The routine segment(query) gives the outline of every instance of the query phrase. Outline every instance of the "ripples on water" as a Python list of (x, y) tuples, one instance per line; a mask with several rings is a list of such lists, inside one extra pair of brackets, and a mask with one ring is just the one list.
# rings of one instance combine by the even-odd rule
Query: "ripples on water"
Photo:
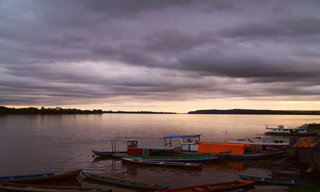
[[(177, 114), (173, 115), (165, 114), (104, 114), (102, 115), (10, 115), (0, 116), (0, 175), (24, 174), (82, 169), (94, 172), (169, 185), (171, 187), (220, 182), (239, 179), (238, 174), (243, 173), (267, 176), (270, 170), (246, 167), (242, 162), (231, 162), (227, 161), (205, 164), (201, 170), (191, 170), (141, 166), (140, 165), (124, 164), (120, 160), (108, 159), (93, 161), (91, 149), (104, 150), (111, 150), (109, 139), (116, 137), (134, 137), (139, 138), (139, 146), (163, 146), (162, 136), (176, 134), (202, 134), (202, 141), (225, 141), (234, 139), (261, 136), (265, 131), (265, 125), (275, 125), (280, 124), (296, 126), (306, 123), (319, 122), (320, 116), (298, 116), (281, 115), (199, 115)], [(127, 191), (124, 189), (111, 187), (116, 191)], [(125, 149), (125, 145), (118, 145), (118, 149)], [(271, 190), (283, 190), (279, 187)], [(177, 146), (180, 141), (176, 141)]]

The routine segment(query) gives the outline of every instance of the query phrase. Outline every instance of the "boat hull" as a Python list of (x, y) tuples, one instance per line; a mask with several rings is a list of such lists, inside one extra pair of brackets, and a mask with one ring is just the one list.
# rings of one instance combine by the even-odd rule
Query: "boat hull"
[(111, 191), (110, 189), (106, 190), (104, 190), (97, 188), (87, 188), (77, 187), (61, 186), (57, 186), (39, 185), (25, 184), (5, 183), (0, 183), (0, 190), (8, 191), (27, 192), (57, 192), (61, 191), (62, 192), (79, 192), (83, 191), (90, 192), (107, 192)]
[(269, 178), (259, 177), (244, 175), (239, 174), (240, 178), (244, 179), (245, 180), (250, 180), (261, 183), (277, 185), (295, 185), (299, 186), (304, 185), (308, 185), (308, 183), (302, 182), (298, 182), (292, 179), (293, 180), (276, 180)]
[(109, 151), (100, 151), (92, 150), (93, 154), (99, 157), (114, 157), (112, 156), (116, 153), (126, 153), (126, 151), (113, 152)]
[(192, 192), (196, 191), (207, 192), (211, 192), (224, 191), (248, 186), (253, 184), (254, 182), (255, 181), (245, 180), (243, 181), (235, 181), (220, 183), (211, 184), (205, 185), (201, 185), (186, 187), (170, 189), (166, 189), (154, 191), (155, 192)]
[(118, 154), (118, 153), (114, 155), (121, 158), (124, 157), (136, 160), (151, 161), (170, 162), (203, 162), (215, 160), (220, 158), (224, 158), (230, 155), (229, 154), (229, 153), (214, 154), (206, 153), (203, 154), (199, 153), (187, 153), (177, 154), (158, 156), (142, 156), (123, 154)]
[(118, 185), (126, 187), (131, 187), (135, 188), (152, 190), (168, 188), (167, 187), (166, 185), (147, 183), (145, 182), (136, 181), (127, 179), (118, 178), (116, 177), (112, 177), (104, 175), (100, 175), (87, 172), (81, 171), (81, 175), (82, 174), (86, 177), (94, 180), (106, 183)]
[(161, 166), (178, 167), (186, 167), (195, 168), (199, 168), (201, 167), (201, 163), (196, 163), (178, 162), (169, 162), (145, 160), (136, 160), (132, 158), (124, 157), (120, 159), (124, 160), (126, 162), (141, 164), (148, 165)]
[(229, 155), (230, 158), (237, 159), (255, 160), (259, 159), (263, 159), (279, 156), (283, 154), (285, 152), (283, 151), (276, 151), (274, 152), (254, 154), (235, 155)]
[(80, 170), (74, 170), (76, 171), (64, 172), (58, 172), (46, 173), (36, 174), (24, 175), (6, 176), (1, 176), (0, 179), (1, 182), (20, 182), (18, 183), (25, 182), (34, 182), (50, 180), (61, 179), (69, 178), (78, 176), (78, 175), (80, 172)]

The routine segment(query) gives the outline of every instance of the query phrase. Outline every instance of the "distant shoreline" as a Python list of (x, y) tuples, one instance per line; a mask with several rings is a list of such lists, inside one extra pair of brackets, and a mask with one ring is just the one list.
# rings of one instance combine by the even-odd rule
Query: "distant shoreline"
[(264, 110), (242, 109), (229, 109), (225, 110), (213, 109), (190, 111), (187, 113), (165, 112), (141, 111), (111, 111), (113, 110), (105, 111), (100, 109), (88, 110), (83, 110), (72, 108), (64, 109), (59, 107), (51, 108), (43, 108), (45, 107), (38, 108), (34, 107), (22, 108), (9, 108), (4, 106), (0, 106), (0, 115), (13, 114), (25, 114), (29, 115), (36, 114), (105, 114), (103, 113), (110, 114), (149, 114), (214, 114), (247, 115), (320, 115), (320, 111), (302, 110)]
[(298, 110), (260, 110), (242, 109), (232, 109), (224, 110), (211, 109), (207, 110), (203, 110), (189, 111), (188, 114), (246, 114), (251, 115), (249, 114), (266, 115), (320, 115), (320, 111), (314, 111), (306, 110), (308, 111)]
[(70, 109), (64, 109), (59, 107), (51, 108), (47, 108), (41, 107), (40, 109), (35, 107), (21, 108), (9, 108), (4, 106), (0, 106), (0, 115), (13, 114), (24, 114), (28, 115), (39, 114), (85, 114), (96, 114), (111, 113), (130, 114), (175, 114), (177, 113), (169, 112), (162, 112), (142, 111), (104, 111), (100, 109), (96, 110), (86, 110), (74, 109), (68, 108)]

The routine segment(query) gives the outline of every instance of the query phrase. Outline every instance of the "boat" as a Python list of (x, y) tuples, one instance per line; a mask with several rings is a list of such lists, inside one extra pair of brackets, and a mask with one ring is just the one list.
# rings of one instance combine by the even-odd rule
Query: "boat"
[(165, 162), (161, 161), (143, 160), (137, 160), (133, 158), (126, 157), (122, 157), (121, 159), (126, 162), (135, 163), (146, 165), (164, 166), (175, 167), (180, 167), (199, 168), (201, 167), (201, 163), (196, 163), (178, 162)]
[(8, 191), (27, 192), (72, 192), (84, 192), (82, 191), (91, 192), (109, 192), (112, 190), (110, 189), (90, 188), (77, 187), (63, 186), (55, 186), (41, 185), (25, 184), (21, 184), (11, 183), (1, 182), (0, 185), (0, 190)]
[(245, 180), (251, 180), (256, 182), (268, 184), (281, 185), (295, 185), (300, 186), (305, 185), (309, 185), (308, 183), (304, 182), (299, 182), (293, 179), (289, 180), (278, 180), (270, 178), (261, 177), (251, 176), (239, 174), (240, 178), (241, 178)]
[(127, 187), (131, 187), (135, 188), (151, 190), (162, 189), (167, 188), (167, 186), (165, 185), (148, 183), (144, 182), (137, 181), (126, 179), (115, 177), (108, 176), (104, 175), (94, 174), (89, 172), (81, 171), (81, 174), (86, 177), (97, 181), (101, 181), (101, 182), (113, 184)]
[(74, 170), (76, 171), (62, 172), (55, 172), (45, 173), (35, 174), (23, 175), (5, 176), (0, 176), (0, 182), (28, 182), (39, 181), (50, 180), (59, 179), (63, 179), (71, 177), (76, 177), (79, 175), (80, 171), (81, 170)]
[(241, 159), (263, 159), (271, 157), (278, 156), (284, 153), (284, 152), (285, 151), (276, 149), (270, 150), (263, 150), (263, 146), (258, 146), (246, 144), (237, 143), (223, 142), (202, 142), (198, 144), (198, 152), (203, 153), (222, 153), (226, 151), (229, 151), (229, 156), (230, 158)]
[(128, 148), (133, 147), (137, 147), (137, 139), (133, 138), (114, 138), (112, 139), (111, 140), (111, 146), (112, 150), (110, 151), (104, 151), (92, 150), (92, 151), (95, 156), (102, 157), (114, 157), (113, 155), (116, 153), (125, 153), (128, 151), (118, 151), (117, 148), (117, 142), (122, 141), (123, 141), (127, 142), (127, 146)]
[(279, 125), (276, 127), (270, 127), (266, 126), (266, 129), (272, 130), (270, 131), (265, 133), (265, 135), (274, 135), (291, 136), (316, 136), (317, 134), (317, 132), (309, 132), (307, 128), (285, 128), (284, 125)]
[(115, 156), (122, 158), (124, 157), (129, 158), (136, 160), (154, 161), (167, 162), (202, 162), (215, 160), (220, 158), (224, 158), (230, 154), (228, 153), (221, 153), (217, 154), (205, 153), (185, 153), (181, 152), (183, 153), (171, 153), (159, 156), (160, 155), (154, 156), (146, 156), (132, 155), (117, 153), (116, 152)]
[(224, 191), (248, 186), (253, 184), (254, 182), (255, 181), (245, 180), (237, 180), (235, 181), (227, 182), (210, 184), (204, 185), (200, 185), (185, 187), (169, 189), (165, 189), (154, 191), (155, 192), (177, 192), (181, 191), (182, 192), (192, 192), (196, 191), (207, 192), (211, 192)]
[(114, 157), (112, 156), (116, 153), (125, 153), (128, 151), (114, 151), (116, 152), (108, 151), (102, 151), (92, 150), (92, 151), (95, 156), (102, 157)]
[(245, 139), (241, 139), (230, 141), (229, 141), (230, 143), (247, 144), (256, 146), (269, 147), (277, 149), (285, 149), (289, 147), (289, 139), (267, 138), (256, 137), (256, 138)]
[(238, 159), (255, 160), (260, 159), (264, 159), (268, 158), (275, 157), (282, 155), (285, 151), (281, 150), (277, 150), (275, 151), (271, 151), (251, 152), (247, 152), (241, 155), (229, 155), (230, 158)]

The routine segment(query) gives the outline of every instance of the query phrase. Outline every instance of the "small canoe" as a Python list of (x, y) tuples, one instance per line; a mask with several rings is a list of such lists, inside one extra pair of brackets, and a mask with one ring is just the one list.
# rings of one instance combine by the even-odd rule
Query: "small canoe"
[(127, 162), (142, 164), (149, 165), (163, 166), (180, 167), (188, 167), (197, 168), (201, 167), (201, 163), (196, 163), (178, 162), (164, 162), (160, 161), (144, 160), (137, 160), (132, 158), (126, 157), (122, 157), (121, 159)]
[(281, 185), (299, 185), (297, 186), (305, 185), (309, 185), (308, 183), (304, 182), (299, 182), (292, 179), (290, 180), (276, 180), (271, 178), (257, 177), (253, 176), (243, 175), (240, 174), (239, 177), (245, 180), (251, 180), (256, 182), (268, 184)]
[(79, 176), (80, 170), (74, 170), (76, 171), (64, 172), (58, 172), (44, 173), (36, 174), (24, 175), (6, 176), (0, 176), (0, 181), (3, 182), (22, 182), (39, 181), (57, 179), (61, 179), (66, 178)]
[(52, 186), (42, 185), (22, 184), (18, 184), (1, 182), (0, 185), (0, 190), (9, 191), (28, 192), (73, 192), (84, 192), (82, 191), (91, 192), (109, 192), (111, 191), (110, 189), (104, 190), (106, 189), (94, 188), (85, 188), (79, 187), (59, 186)]
[(112, 151), (100, 151), (92, 150), (93, 154), (99, 157), (114, 157), (112, 156), (116, 153), (126, 153), (126, 151), (110, 152)]
[(119, 185), (126, 187), (130, 187), (142, 189), (154, 190), (159, 189), (164, 189), (168, 187), (165, 185), (148, 183), (144, 182), (137, 181), (126, 179), (114, 177), (103, 175), (93, 174), (93, 173), (81, 171), (81, 175), (82, 174), (86, 177), (94, 180), (112, 184)]
[(274, 151), (263, 153), (246, 153), (243, 155), (229, 155), (230, 158), (239, 159), (246, 159), (250, 160), (263, 159), (279, 156), (283, 154), (285, 152), (282, 150), (276, 150), (278, 151)]
[(170, 189), (166, 189), (154, 191), (155, 192), (193, 192), (197, 191), (206, 192), (211, 192), (224, 191), (234, 189), (251, 185), (255, 182), (254, 181), (246, 180), (238, 180), (240, 181), (235, 181), (219, 183), (212, 184), (202, 185), (193, 186), (185, 187)]

